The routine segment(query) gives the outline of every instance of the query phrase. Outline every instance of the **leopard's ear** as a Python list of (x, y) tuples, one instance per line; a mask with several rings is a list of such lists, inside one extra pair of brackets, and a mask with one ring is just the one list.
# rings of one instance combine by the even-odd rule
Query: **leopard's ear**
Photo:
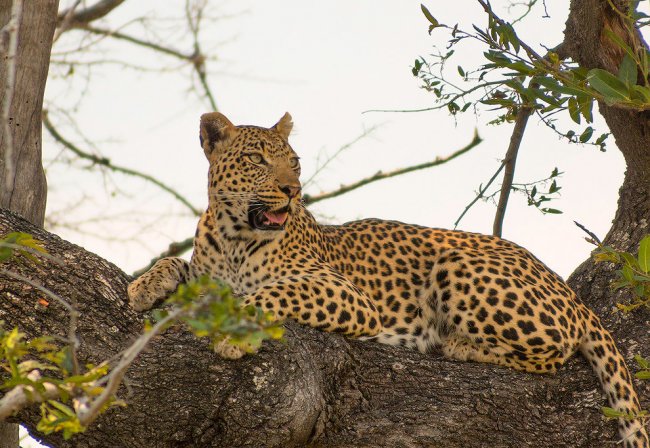
[(271, 129), (275, 131), (287, 142), (290, 133), (293, 127), (292, 117), (287, 111), (278, 122)]
[(232, 138), (237, 134), (238, 130), (230, 121), (226, 116), (218, 112), (207, 113), (202, 115), (200, 121), (200, 143), (204, 150), (206, 157), (210, 158), (210, 156), (214, 151), (218, 144), (226, 142)]

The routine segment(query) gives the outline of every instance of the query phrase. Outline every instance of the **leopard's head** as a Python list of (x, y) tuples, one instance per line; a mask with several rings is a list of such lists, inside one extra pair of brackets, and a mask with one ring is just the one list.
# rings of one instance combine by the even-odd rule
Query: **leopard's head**
[(301, 197), (300, 170), (299, 158), (288, 143), (288, 137), (293, 126), (291, 116), (287, 113), (270, 129), (253, 126), (235, 126), (223, 115), (217, 112), (202, 115), (200, 129), (201, 144), (210, 164), (208, 180), (209, 206), (222, 230), (243, 235), (262, 232), (266, 236), (284, 230), (299, 206)]

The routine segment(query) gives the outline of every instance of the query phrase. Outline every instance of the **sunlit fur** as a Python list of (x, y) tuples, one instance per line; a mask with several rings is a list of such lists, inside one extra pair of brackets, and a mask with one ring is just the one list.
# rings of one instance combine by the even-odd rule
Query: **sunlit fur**
[[(523, 247), (497, 237), (373, 219), (352, 222), (339, 226), (320, 225), (300, 203), (299, 166), (288, 141), (292, 118), (287, 114), (271, 129), (248, 126), (235, 127), (222, 114), (212, 113), (201, 118), (201, 142), (209, 163), (209, 205), (198, 224), (191, 263), (178, 258), (165, 258), (129, 286), (129, 298), (134, 309), (147, 309), (173, 291), (178, 284), (203, 273), (226, 281), (246, 304), (254, 304), (282, 319), (289, 318), (318, 329), (426, 351), (438, 346), (448, 358), (496, 364), (531, 373), (553, 373), (578, 350), (592, 366), (612, 407), (625, 412), (639, 413), (640, 406), (629, 371), (609, 332), (601, 324), (599, 318), (578, 299), (566, 283)], [(625, 448), (648, 448), (648, 436), (640, 420), (619, 420), (619, 432)], [(248, 212), (256, 205), (270, 211), (288, 209), (285, 225), (261, 230), (256, 221), (252, 226)], [(222, 356), (235, 359), (245, 353), (225, 341), (216, 348)]]

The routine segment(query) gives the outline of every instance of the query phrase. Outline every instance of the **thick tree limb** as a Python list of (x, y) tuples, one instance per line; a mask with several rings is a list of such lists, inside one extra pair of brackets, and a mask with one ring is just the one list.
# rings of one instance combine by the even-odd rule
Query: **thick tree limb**
[[(138, 357), (126, 376), (127, 386), (120, 393), (130, 406), (108, 410), (87, 432), (64, 443), (58, 436), (47, 436), (46, 441), (58, 447), (170, 447), (303, 446), (308, 443), (320, 447), (415, 447), (419, 446), (462, 447), (587, 447), (602, 446), (604, 440), (615, 440), (615, 423), (604, 420), (599, 411), (603, 401), (594, 376), (583, 359), (574, 359), (555, 376), (537, 376), (488, 365), (446, 361), (436, 354), (424, 355), (411, 350), (353, 341), (289, 323), (285, 343), (266, 343), (260, 353), (235, 361), (222, 360), (210, 350), (208, 344), (177, 328), (154, 340), (149, 350)], [(0, 213), (0, 235), (12, 230), (28, 231), (43, 242), (50, 253), (66, 262), (62, 267), (47, 262), (32, 266), (11, 266), (11, 269), (76, 302), (79, 312), (80, 361), (96, 363), (110, 358), (130, 344), (142, 329), (142, 316), (133, 313), (126, 303), (127, 276), (108, 262), (31, 225), (6, 210)], [(9, 326), (18, 325), (29, 335), (66, 334), (66, 310), (54, 302), (44, 309), (37, 306), (39, 290), (7, 277), (0, 279), (0, 316)], [(636, 352), (650, 349), (645, 327), (631, 317), (624, 325), (639, 332), (620, 346), (634, 345)], [(20, 414), (19, 419), (33, 430), (39, 412), (32, 410)], [(648, 397), (647, 388), (641, 390), (641, 397)]]

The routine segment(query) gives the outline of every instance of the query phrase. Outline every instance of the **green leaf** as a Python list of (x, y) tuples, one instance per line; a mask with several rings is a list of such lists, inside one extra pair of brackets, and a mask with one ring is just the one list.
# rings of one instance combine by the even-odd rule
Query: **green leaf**
[(632, 97), (646, 103), (650, 103), (650, 88), (645, 86), (635, 85), (631, 86)]
[(591, 86), (597, 91), (604, 96), (605, 102), (610, 105), (619, 102), (631, 101), (628, 91), (627, 86), (611, 73), (601, 69), (593, 69), (590, 70), (587, 78)]
[(464, 78), (466, 74), (465, 73), (465, 72), (461, 66), (459, 64), (457, 68), (459, 75), (460, 73), (460, 76)]
[(541, 211), (545, 213), (552, 214), (562, 214), (564, 213), (560, 210), (552, 208), (543, 208)]
[(578, 103), (575, 97), (571, 97), (568, 101), (568, 108), (569, 114), (571, 118), (575, 123), (580, 124), (581, 120), (580, 119), (580, 111)]
[(593, 134), (593, 128), (589, 126), (589, 127), (586, 128), (581, 135), (580, 134), (579, 141), (582, 143), (586, 143), (590, 139)]
[(640, 243), (638, 255), (638, 260), (639, 266), (643, 273), (648, 273), (650, 270), (650, 235), (645, 236)]
[(429, 32), (434, 28), (439, 26), (440, 24), (424, 5), (425, 4), (421, 4), (421, 9), (423, 13), (431, 25)]
[(610, 407), (602, 407), (601, 410), (605, 417), (610, 418), (617, 418), (622, 417), (626, 415), (625, 413), (614, 409)]
[(594, 99), (591, 95), (581, 95), (576, 97), (579, 105), (580, 112), (585, 119), (589, 123), (593, 123), (593, 116), (592, 111)]
[(626, 54), (623, 59), (620, 65), (618, 73), (618, 79), (622, 82), (629, 88), (637, 83), (637, 66), (635, 62), (630, 55)]
[(638, 379), (645, 380), (649, 380), (650, 378), (650, 372), (649, 370), (646, 370), (642, 371), (636, 372), (635, 377)]
[(649, 361), (638, 354), (634, 356), (635, 361), (636, 361), (640, 368), (645, 369), (650, 369), (650, 361)]

